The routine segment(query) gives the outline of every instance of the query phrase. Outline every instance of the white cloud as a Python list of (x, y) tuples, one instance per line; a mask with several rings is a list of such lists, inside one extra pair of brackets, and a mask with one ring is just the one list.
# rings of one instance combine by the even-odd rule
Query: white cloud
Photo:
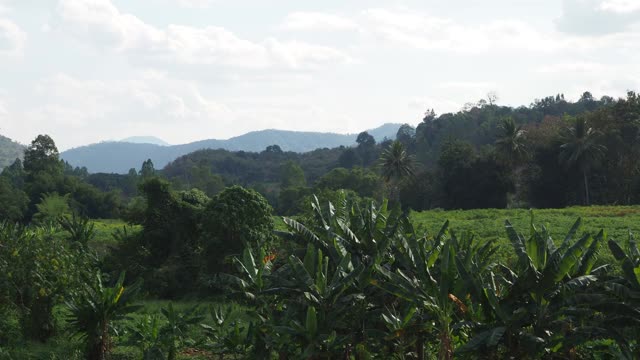
[(560, 45), (557, 41), (523, 21), (517, 20), (495, 20), (481, 25), (465, 25), (452, 19), (433, 16), (423, 12), (413, 11), (406, 9), (390, 9), (377, 8), (364, 11), (364, 15), (369, 24), (368, 28), (385, 39), (393, 42), (419, 49), (477, 53), (492, 50), (501, 49), (529, 51), (547, 51), (555, 49)]
[(640, 11), (640, 1), (636, 0), (604, 0), (600, 6), (602, 10), (612, 11), (618, 13), (629, 13), (633, 12)]
[(6, 117), (9, 113), (7, 109), (7, 105), (6, 107), (5, 102), (1, 97), (0, 100), (0, 117)]
[(612, 68), (611, 66), (599, 63), (591, 62), (579, 62), (568, 62), (558, 63), (547, 65), (542, 66), (537, 69), (538, 72), (548, 74), (555, 74), (578, 73), (597, 73), (601, 74), (606, 71), (610, 71)]
[(9, 56), (13, 57), (22, 55), (27, 39), (27, 34), (19, 26), (9, 19), (0, 18), (0, 56)]
[(458, 89), (486, 90), (488, 91), (496, 88), (497, 84), (493, 82), (483, 82), (461, 81), (451, 81), (445, 82), (438, 85), (443, 88)]
[[(16, 100), (8, 110), (8, 116), (2, 117), (2, 134), (27, 144), (39, 133), (49, 133), (56, 141), (61, 150), (109, 139), (118, 139), (135, 135), (156, 135), (175, 145), (202, 139), (231, 137), (255, 130), (273, 128), (314, 131), (345, 131), (345, 116), (328, 110), (312, 97), (296, 94), (228, 95), (223, 97), (207, 95), (195, 82), (174, 79), (162, 72), (147, 70), (126, 77), (128, 79), (88, 80), (62, 72), (39, 81), (32, 91), (21, 94), (13, 93), (11, 100)], [(38, 103), (25, 103), (19, 99), (38, 98)], [(363, 125), (353, 125), (360, 130)]]
[(557, 27), (560, 31), (581, 36), (600, 36), (602, 35), (622, 33), (633, 31), (632, 25), (640, 22), (640, 1), (636, 0), (562, 0), (562, 13), (560, 18), (555, 21)]
[(462, 106), (462, 104), (450, 99), (441, 97), (425, 96), (419, 96), (411, 99), (408, 104), (409, 108), (420, 111), (425, 111), (428, 109), (433, 109), (438, 114), (456, 112), (460, 110)]
[(215, 26), (197, 27), (182, 25), (170, 25), (163, 29), (152, 26), (133, 15), (121, 12), (108, 0), (62, 0), (57, 11), (68, 32), (82, 36), (90, 42), (97, 43), (132, 57), (149, 61), (158, 61), (168, 64), (192, 65), (196, 64), (256, 69), (279, 68), (302, 69), (310, 69), (327, 64), (346, 63), (350, 61), (350, 57), (342, 52), (333, 48), (294, 41), (281, 41), (269, 38), (261, 42), (256, 42), (240, 38), (225, 28)]
[(44, 132), (51, 134), (56, 139), (60, 139), (65, 148), (103, 140), (138, 134), (160, 134), (172, 142), (179, 143), (193, 138), (195, 134), (202, 134), (208, 130), (230, 127), (233, 121), (231, 109), (224, 104), (205, 97), (194, 83), (174, 80), (161, 73), (146, 70), (126, 80), (85, 80), (63, 73), (56, 74), (39, 82), (31, 95), (39, 99), (38, 104), (26, 107), (14, 107), (8, 126), (12, 134), (21, 134), (15, 137), (26, 142), (37, 133)]
[(214, 0), (177, 0), (178, 4), (184, 7), (193, 8), (206, 8), (210, 6), (214, 3)]
[(359, 30), (358, 24), (354, 21), (346, 17), (334, 14), (318, 12), (294, 12), (287, 15), (280, 27), (282, 30), (299, 31), (355, 31)]

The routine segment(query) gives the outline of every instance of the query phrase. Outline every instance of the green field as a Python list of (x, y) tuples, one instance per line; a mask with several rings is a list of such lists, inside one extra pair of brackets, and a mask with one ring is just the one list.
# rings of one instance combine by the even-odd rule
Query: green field
[(92, 221), (93, 225), (94, 225), (95, 235), (94, 239), (90, 241), (88, 245), (100, 255), (103, 256), (108, 252), (110, 247), (117, 245), (117, 241), (113, 234), (124, 229), (126, 227), (128, 231), (139, 231), (142, 227), (138, 225), (131, 225), (122, 220), (116, 219), (97, 219)]
[[(594, 235), (603, 228), (609, 238), (621, 242), (626, 242), (629, 237), (629, 230), (633, 233), (640, 233), (640, 206), (593, 206), (591, 207), (573, 207), (561, 209), (537, 209), (531, 210), (521, 209), (489, 209), (444, 211), (440, 210), (433, 210), (421, 212), (411, 212), (410, 217), (416, 229), (420, 233), (435, 234), (441, 227), (445, 221), (449, 220), (451, 230), (457, 234), (467, 232), (472, 234), (481, 242), (492, 241), (502, 245), (498, 257), (508, 262), (512, 257), (512, 248), (505, 231), (505, 221), (509, 220), (519, 232), (526, 236), (529, 232), (532, 213), (536, 227), (546, 227), (553, 239), (557, 242), (562, 240), (568, 231), (578, 218), (582, 218), (582, 225), (580, 233), (589, 233)], [(608, 250), (602, 250), (601, 259), (611, 259)]]
[(457, 232), (472, 232), (482, 240), (491, 241), (507, 242), (505, 230), (505, 220), (509, 220), (520, 232), (527, 232), (533, 214), (536, 226), (545, 226), (554, 238), (558, 239), (565, 235), (577, 218), (582, 218), (582, 231), (596, 234), (601, 228), (606, 231), (610, 239), (621, 240), (627, 240), (629, 230), (635, 233), (640, 232), (640, 206), (593, 206), (591, 207), (573, 207), (562, 209), (540, 209), (536, 210), (512, 209), (493, 209), (445, 211), (434, 210), (421, 212), (412, 212), (410, 217), (417, 230), (432, 233), (437, 231), (446, 220), (450, 220), (450, 228)]

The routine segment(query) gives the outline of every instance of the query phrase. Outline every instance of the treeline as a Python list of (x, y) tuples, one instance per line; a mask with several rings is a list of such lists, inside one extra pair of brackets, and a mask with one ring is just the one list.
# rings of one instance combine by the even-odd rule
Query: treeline
[[(635, 160), (640, 154), (640, 96), (630, 91), (626, 98), (616, 99), (606, 96), (596, 99), (586, 91), (577, 102), (566, 101), (562, 94), (534, 101), (530, 106), (515, 108), (497, 105), (492, 99), (480, 101), (456, 113), (437, 116), (432, 110), (427, 111), (422, 122), (416, 128), (406, 124), (399, 129), (395, 140), (402, 145), (402, 149), (397, 147), (386, 169), (380, 156), (393, 145), (391, 139), (378, 143), (366, 132), (359, 134), (356, 146), (317, 150), (303, 154), (283, 152), (275, 145), (260, 153), (230, 152), (222, 150), (203, 150), (179, 158), (160, 172), (179, 189), (200, 188), (211, 196), (229, 184), (238, 184), (256, 189), (266, 197), (280, 215), (298, 213), (310, 194), (328, 192), (341, 188), (350, 190), (362, 197), (371, 197), (380, 200), (384, 194), (400, 202), (404, 208), (419, 210), (434, 208), (457, 209), (521, 207), (556, 208), (581, 204), (635, 204), (640, 202), (640, 168)], [(405, 171), (390, 171), (392, 166), (405, 167)], [(372, 181), (375, 174), (379, 174), (379, 181)]]
[(24, 150), (24, 161), (17, 159), (9, 166), (4, 168), (0, 176), (0, 221), (7, 220), (13, 222), (29, 223), (34, 221), (41, 224), (53, 222), (60, 216), (74, 213), (92, 218), (117, 218), (121, 216), (122, 198), (118, 191), (104, 192), (85, 181), (89, 176), (86, 169), (74, 168), (59, 159), (58, 151), (53, 140), (48, 135), (40, 135)]
[(403, 188), (403, 203), (417, 210), (432, 207), (455, 208), (473, 208), (513, 206), (522, 207), (555, 208), (579, 204), (635, 204), (640, 202), (640, 169), (635, 161), (640, 153), (640, 96), (630, 91), (626, 98), (615, 100), (608, 96), (597, 100), (587, 92), (575, 103), (567, 102), (562, 95), (537, 101), (527, 108), (509, 108), (485, 103), (455, 114), (445, 114), (438, 117), (430, 110), (415, 130), (407, 126), (400, 130), (398, 138), (415, 157), (419, 166), (415, 177), (406, 181)]
[(635, 204), (640, 202), (640, 168), (636, 160), (640, 154), (640, 96), (630, 91), (626, 98), (616, 99), (605, 96), (596, 100), (588, 91), (576, 102), (565, 101), (563, 94), (538, 100), (529, 106), (515, 108), (497, 105), (493, 98), (470, 105), (456, 113), (437, 115), (431, 110), (427, 111), (422, 122), (415, 128), (409, 125), (400, 126), (394, 143), (390, 138), (379, 143), (367, 132), (360, 133), (355, 146), (316, 150), (302, 154), (282, 151), (279, 146), (273, 145), (258, 153), (209, 149), (197, 151), (179, 158), (160, 170), (149, 160), (126, 175), (98, 173), (90, 174), (83, 168), (73, 168), (59, 160), (53, 140), (45, 136), (37, 139), (26, 151), (33, 153), (37, 147), (44, 147), (55, 159), (56, 165), (43, 169), (28, 158), (5, 168), (0, 179), (0, 197), (6, 205), (0, 218), (30, 220), (38, 210), (37, 205), (56, 194), (66, 198), (72, 209), (91, 217), (119, 217), (142, 202), (137, 186), (145, 179), (157, 175), (169, 181), (174, 190), (186, 191), (197, 188), (211, 198), (228, 186), (237, 185), (253, 189), (265, 196), (277, 214), (290, 215), (308, 210), (308, 201), (314, 193), (330, 199), (341, 189), (349, 191), (352, 196), (379, 200), (386, 196), (406, 209), (421, 210), (434, 208), (455, 209), (518, 207), (557, 208), (580, 204)]

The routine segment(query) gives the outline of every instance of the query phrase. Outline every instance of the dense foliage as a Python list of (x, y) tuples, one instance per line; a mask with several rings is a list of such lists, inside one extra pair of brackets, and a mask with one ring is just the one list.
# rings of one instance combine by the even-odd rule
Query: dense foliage
[[(342, 188), (354, 190), (360, 197), (387, 195), (393, 200), (399, 199), (403, 207), (418, 210), (435, 208), (456, 209), (521, 207), (560, 207), (582, 204), (636, 204), (640, 186), (640, 169), (635, 161), (639, 154), (640, 102), (637, 94), (629, 92), (626, 98), (616, 99), (605, 96), (598, 100), (587, 92), (576, 102), (566, 101), (562, 95), (537, 100), (527, 107), (513, 108), (482, 100), (455, 113), (437, 115), (431, 110), (426, 112), (423, 121), (414, 128), (408, 125), (401, 126), (396, 136), (397, 142), (386, 141), (378, 143), (366, 131), (358, 135), (355, 147), (321, 149), (301, 154), (281, 151), (279, 145), (270, 146), (260, 153), (232, 152), (221, 150), (202, 150), (178, 158), (160, 172), (178, 188), (187, 189), (198, 187), (212, 197), (226, 185), (235, 184), (251, 187), (262, 193), (280, 214), (293, 214), (300, 211), (299, 204), (311, 194), (321, 192), (327, 183), (339, 183), (345, 172), (332, 170), (360, 168), (380, 174), (381, 181), (376, 189), (354, 189), (353, 181)], [(410, 160), (399, 168), (398, 155)], [(292, 166), (299, 168), (292, 172)]]
[(86, 169), (72, 168), (67, 164), (60, 161), (58, 151), (53, 140), (48, 135), (39, 135), (24, 152), (24, 161), (17, 159), (0, 173), (0, 197), (3, 205), (0, 211), (0, 221), (7, 220), (25, 223), (35, 220), (42, 222), (46, 217), (50, 221), (65, 212), (75, 212), (91, 218), (115, 218), (119, 216), (121, 205), (121, 198), (117, 191), (104, 192), (89, 184), (85, 180), (88, 176)]
[[(638, 207), (583, 207), (581, 211), (599, 217), (586, 232), (572, 207), (559, 212), (539, 211), (545, 226), (537, 226), (532, 215), (523, 222), (521, 210), (480, 210), (444, 213), (443, 209), (543, 207), (564, 207), (575, 204), (635, 204), (639, 202), (640, 98), (631, 91), (625, 99), (594, 99), (588, 92), (576, 103), (567, 102), (561, 95), (536, 101), (530, 107), (508, 108), (484, 100), (455, 114), (436, 115), (430, 110), (418, 127), (401, 126), (395, 139), (378, 143), (367, 131), (358, 135), (355, 146), (293, 153), (272, 144), (260, 153), (201, 150), (181, 158), (159, 171), (149, 157), (126, 175), (92, 174), (61, 161), (52, 138), (41, 134), (25, 150), (24, 157), (3, 169), (0, 183), (0, 358), (20, 358), (30, 348), (73, 333), (55, 357), (101, 359), (116, 358), (128, 352), (147, 359), (177, 359), (188, 356), (299, 359), (475, 359), (638, 358), (640, 354), (640, 252), (630, 228)], [(95, 243), (105, 227), (90, 219), (122, 217), (128, 224), (113, 230), (112, 239)], [(170, 299), (179, 302), (147, 309), (136, 305), (138, 299)], [(514, 218), (504, 223), (496, 230), (497, 217)], [(448, 218), (455, 220), (458, 231), (450, 230)], [(273, 212), (290, 216), (276, 222)]]

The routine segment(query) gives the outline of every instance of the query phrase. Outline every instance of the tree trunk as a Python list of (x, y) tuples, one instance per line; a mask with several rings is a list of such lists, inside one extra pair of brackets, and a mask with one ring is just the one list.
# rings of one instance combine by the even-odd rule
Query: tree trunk
[[(450, 333), (450, 329), (448, 323), (441, 328), (441, 332), (439, 337), (440, 343), (440, 347), (438, 357), (439, 360), (449, 360), (453, 359), (453, 348)], [(443, 319), (442, 322), (448, 322), (448, 319)]]
[(416, 348), (417, 360), (423, 360), (425, 359), (424, 348), (424, 340), (422, 332), (421, 331), (418, 333), (418, 337), (416, 341)]
[(583, 176), (585, 191), (585, 201), (587, 206), (591, 205), (590, 204), (589, 187), (588, 181), (588, 178), (586, 170), (583, 170)]
[(109, 343), (108, 322), (105, 322), (102, 326), (101, 333), (99, 339), (87, 339), (91, 342), (88, 344), (87, 357), (88, 360), (105, 360), (108, 352), (109, 352)]
[(55, 320), (53, 316), (53, 299), (48, 296), (43, 297), (37, 296), (31, 303), (29, 307), (25, 306), (21, 307), (21, 325), (24, 336), (29, 339), (39, 341), (44, 343), (53, 335), (55, 328)]

